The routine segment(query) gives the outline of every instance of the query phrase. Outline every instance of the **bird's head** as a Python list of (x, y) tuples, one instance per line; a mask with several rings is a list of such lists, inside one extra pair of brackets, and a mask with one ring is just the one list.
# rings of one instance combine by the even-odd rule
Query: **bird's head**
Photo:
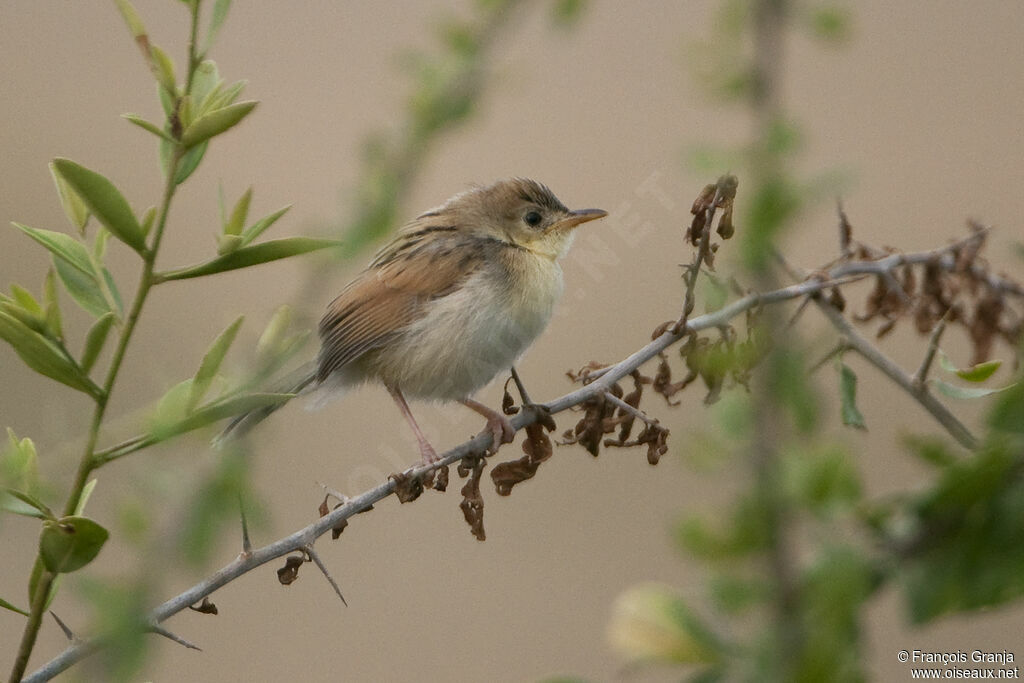
[(575, 229), (580, 224), (607, 216), (607, 212), (597, 209), (570, 210), (543, 184), (524, 178), (510, 178), (486, 186), (476, 187), (452, 198), (435, 212), (459, 216), (459, 223), (498, 239), (509, 242), (543, 256), (554, 259), (562, 257), (571, 244)]

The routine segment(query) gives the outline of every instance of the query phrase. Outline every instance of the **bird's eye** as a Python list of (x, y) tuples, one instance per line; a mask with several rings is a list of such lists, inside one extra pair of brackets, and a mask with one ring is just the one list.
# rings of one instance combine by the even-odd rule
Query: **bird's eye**
[(542, 216), (537, 211), (531, 211), (526, 213), (523, 219), (529, 226), (534, 227), (538, 226), (542, 220)]

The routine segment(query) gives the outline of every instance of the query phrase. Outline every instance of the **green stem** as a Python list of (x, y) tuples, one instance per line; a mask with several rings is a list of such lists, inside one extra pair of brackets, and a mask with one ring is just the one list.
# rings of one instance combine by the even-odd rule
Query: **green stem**
[(201, 58), (196, 49), (198, 30), (200, 0), (194, 0), (191, 10), (191, 20), (189, 42), (188, 46), (189, 60), (184, 93), (189, 95), (195, 72), (200, 62)]
[[(143, 255), (144, 262), (139, 284), (130, 312), (123, 327), (106, 376), (101, 395), (97, 397), (85, 447), (64, 508), (64, 516), (73, 515), (79, 505), (83, 491), (93, 470), (104, 463), (96, 457), (96, 446), (110, 396), (122, 366), (123, 360), (150, 290), (156, 282), (154, 271), (155, 262), (166, 226), (171, 202), (177, 187), (175, 176), (185, 151), (179, 144), (175, 149), (167, 170), (166, 182), (151, 245)], [(36, 642), (47, 600), (55, 575), (44, 570), (31, 600), (31, 608), (9, 681), (17, 683), (22, 679)], [(189, 66), (185, 93), (190, 88), (199, 60), (196, 51), (196, 39), (198, 26), (199, 4), (198, 0), (193, 4), (189, 46)]]

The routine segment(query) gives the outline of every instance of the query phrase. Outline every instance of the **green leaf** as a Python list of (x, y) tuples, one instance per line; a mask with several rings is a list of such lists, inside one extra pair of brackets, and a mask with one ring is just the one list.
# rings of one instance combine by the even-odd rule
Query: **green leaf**
[(917, 541), (900, 574), (914, 623), (923, 623), (943, 614), (1008, 604), (1024, 595), (1024, 526), (1019, 522), (1024, 516), (1024, 482), (1019, 444), (1015, 445), (1008, 439), (992, 439), (977, 453), (946, 468), (937, 484), (923, 493), (909, 510), (916, 518), (911, 520)]
[(297, 237), (271, 241), (243, 248), (202, 264), (157, 274), (157, 281), (178, 280), (204, 276), (256, 265), (341, 245), (340, 241)]
[(82, 243), (63, 233), (33, 228), (19, 223), (11, 223), (17, 228), (47, 249), (57, 258), (64, 261), (85, 274), (90, 276), (94, 274), (88, 251)]
[(962, 379), (972, 382), (983, 382), (993, 375), (1001, 365), (1003, 361), (997, 360), (987, 361), (967, 368), (959, 369), (941, 350), (937, 353), (940, 366), (949, 373), (955, 374)]
[[(0, 487), (0, 508), (16, 514), (44, 519), (55, 519), (52, 511), (34, 495), (8, 487)], [(19, 506), (9, 498), (13, 498), (23, 503), (25, 507)]]
[(965, 387), (951, 384), (938, 379), (930, 379), (930, 383), (934, 385), (940, 392), (951, 398), (962, 400), (968, 400), (980, 398), (1005, 390), (1009, 387), (992, 388), (986, 387)]
[(45, 336), (47, 332), (45, 325), (41, 318), (22, 308), (15, 302), (9, 299), (4, 301), (0, 301), (0, 313), (5, 313), (18, 321), (33, 331), (41, 334)]
[(3, 469), (0, 473), (0, 477), (14, 488), (34, 496), (38, 494), (39, 486), (38, 463), (37, 453), (33, 441), (27, 437), (19, 440), (13, 430), (7, 427), (8, 444), (0, 461)]
[(90, 574), (76, 581), (76, 593), (90, 609), (90, 638), (105, 645), (95, 654), (90, 666), (95, 680), (118, 681), (147, 680), (141, 673), (153, 650), (152, 625), (147, 616), (147, 611), (157, 597), (152, 592), (154, 582), (143, 577), (118, 576), (107, 579), (98, 579)]
[(956, 372), (957, 376), (966, 381), (978, 383), (983, 382), (993, 375), (999, 368), (1002, 364), (1002, 360), (990, 360), (965, 369), (961, 369)]
[(191, 148), (212, 138), (226, 131), (236, 125), (256, 107), (257, 101), (243, 101), (205, 113), (196, 118), (183, 132), (181, 141), (185, 148)]
[(51, 161), (49, 168), (57, 189), (60, 202), (65, 213), (72, 225), (84, 236), (87, 223), (90, 215), (88, 209), (82, 200), (57, 171)]
[(70, 573), (82, 568), (94, 560), (109, 536), (106, 529), (91, 519), (79, 516), (71, 516), (44, 523), (40, 541), (39, 551), (45, 567), (48, 571), (55, 573)]
[(288, 205), (261, 219), (252, 225), (245, 229), (241, 236), (243, 246), (250, 244), (252, 242), (276, 222), (280, 218), (291, 209), (291, 205)]
[(840, 362), (840, 385), (841, 413), (843, 424), (861, 429), (866, 429), (864, 419), (856, 404), (856, 391), (857, 377), (851, 368), (844, 363)]
[(204, 52), (209, 50), (215, 40), (217, 35), (225, 20), (231, 5), (231, 0), (216, 0), (212, 13), (210, 23), (205, 42)]
[(104, 263), (106, 255), (106, 250), (110, 235), (109, 231), (101, 226), (96, 232), (92, 249), (90, 253), (91, 261), (95, 270), (96, 265)]
[[(215, 466), (192, 492), (185, 505), (188, 512), (177, 531), (176, 538), (179, 544), (177, 556), (196, 566), (204, 566), (212, 560), (211, 554), (216, 551), (219, 532), (237, 518), (239, 500), (248, 498), (247, 471), (250, 461), (241, 451), (236, 450), (222, 454), (215, 460)], [(247, 516), (253, 510), (246, 499)]]
[(577, 22), (585, 5), (585, 0), (555, 0), (552, 6), (552, 13), (555, 23), (563, 27), (571, 26)]
[(30, 616), (30, 613), (22, 609), (15, 606), (9, 602), (1, 598), (0, 599), (0, 607), (23, 615), (27, 617)]
[(188, 94), (184, 94), (179, 98), (177, 110), (181, 128), (183, 129), (190, 125), (194, 118), (193, 103), (194, 98)]
[(57, 292), (55, 270), (52, 268), (48, 270), (44, 283), (44, 290), (43, 303), (45, 314), (46, 327), (52, 337), (59, 339), (63, 339), (62, 323)]
[(170, 121), (175, 111), (177, 91), (174, 93), (170, 93), (162, 87), (158, 87), (158, 96), (166, 119)]
[(727, 302), (729, 290), (725, 283), (718, 278), (702, 270), (707, 277), (708, 286), (705, 292), (705, 308), (706, 312), (712, 312), (720, 310)]
[(221, 234), (217, 236), (217, 251), (218, 255), (224, 255), (235, 251), (243, 246), (243, 239), (238, 235)]
[(942, 468), (949, 467), (957, 462), (957, 458), (950, 450), (949, 445), (945, 440), (933, 437), (909, 436), (903, 439), (905, 445), (912, 454), (928, 464)]
[(223, 332), (217, 337), (203, 358), (193, 380), (189, 397), (186, 403), (186, 411), (191, 412), (194, 408), (204, 397), (218, 370), (244, 319), (244, 316), (240, 316)]
[(188, 94), (195, 105), (200, 107), (195, 113), (201, 113), (205, 111), (201, 106), (211, 94), (215, 93), (222, 83), (216, 63), (211, 60), (203, 60), (196, 68), (192, 81), (191, 88)]
[(162, 88), (171, 93), (176, 92), (176, 79), (174, 65), (170, 57), (160, 48), (157, 45), (149, 44), (150, 58), (154, 75)]
[(131, 33), (134, 38), (138, 39), (147, 35), (146, 30), (137, 12), (129, 0), (115, 0), (116, 5)]
[[(29, 601), (32, 601), (39, 581), (45, 569), (41, 558), (37, 556), (36, 560), (31, 573), (29, 582), (28, 593)], [(48, 609), (57, 594), (62, 577), (59, 575), (52, 580), (48, 596), (44, 605), (44, 609)]]
[(250, 186), (243, 194), (234, 206), (230, 216), (223, 226), (223, 233), (226, 235), (240, 235), (247, 217), (251, 201), (252, 193), (252, 189)]
[(848, 37), (850, 30), (850, 19), (846, 10), (837, 6), (824, 6), (810, 10), (809, 23), (811, 29), (817, 38), (827, 41), (839, 41)]
[(148, 235), (156, 218), (157, 210), (155, 206), (151, 206), (144, 214), (141, 223), (144, 235)]
[(0, 311), (0, 337), (7, 341), (21, 358), (30, 368), (43, 375), (97, 398), (101, 396), (102, 392), (59, 347), (38, 333), (33, 331), (16, 319)]
[(147, 131), (163, 139), (173, 143), (174, 139), (160, 127), (144, 119), (140, 116), (132, 113), (126, 113), (121, 115), (122, 118)]
[(678, 664), (706, 664), (719, 661), (724, 651), (722, 642), (688, 607), (671, 589), (653, 584), (641, 584), (627, 589), (615, 602), (608, 629), (608, 637), (614, 649), (633, 661), (654, 661)]
[(248, 84), (247, 80), (240, 80), (225, 88), (224, 88), (214, 97), (208, 102), (208, 109), (220, 109), (234, 102)]
[(236, 416), (250, 411), (282, 404), (293, 398), (295, 394), (263, 393), (254, 393), (240, 396), (222, 401), (203, 407), (175, 423), (155, 424), (152, 435), (152, 442), (155, 443), (166, 440), (174, 436), (201, 428), (221, 420)]
[(861, 668), (864, 659), (861, 642), (862, 630), (860, 622), (864, 604), (872, 595), (878, 571), (862, 550), (846, 546), (835, 546), (826, 541), (810, 565), (804, 570), (798, 582), (806, 607), (801, 611), (806, 635), (805, 647), (796, 650), (799, 654), (791, 664), (793, 675), (789, 680), (809, 681), (857, 682), (867, 680)]
[(257, 342), (256, 349), (257, 355), (262, 357), (276, 355), (280, 352), (292, 322), (292, 308), (286, 304), (278, 306)]
[(1007, 391), (998, 397), (988, 417), (988, 422), (994, 430), (1018, 434), (1024, 434), (1024, 381), (1020, 380), (1010, 386)]
[[(175, 185), (183, 183), (196, 169), (202, 160), (208, 145), (204, 142), (186, 151), (178, 165), (174, 178)], [(160, 153), (161, 162), (165, 175), (168, 171), (174, 145), (166, 140), (161, 140)]]
[(103, 347), (109, 332), (117, 317), (111, 312), (107, 312), (98, 319), (90, 329), (87, 335), (82, 354), (80, 363), (83, 373), (89, 373), (98, 357)]
[(36, 300), (32, 294), (20, 286), (12, 283), (11, 289), (14, 300), (24, 312), (36, 318), (41, 318), (43, 314), (43, 308)]
[(832, 446), (793, 446), (785, 452), (782, 471), (787, 492), (809, 510), (823, 516), (830, 514), (835, 510), (851, 509), (861, 498), (861, 486), (856, 467), (852, 459), (840, 449)]
[(74, 514), (78, 516), (82, 515), (85, 507), (98, 481), (96, 478), (91, 480), (84, 486), (77, 505), (76, 505)]
[(117, 237), (141, 254), (146, 248), (141, 227), (124, 197), (107, 178), (70, 160), (59, 158), (52, 162), (57, 172), (82, 199), (93, 215)]
[(956, 366), (948, 357), (945, 353), (938, 349), (937, 353), (939, 365), (946, 371), (950, 373), (954, 373), (958, 372), (958, 368)]
[(153, 432), (161, 432), (167, 425), (176, 424), (185, 418), (189, 412), (186, 407), (188, 399), (191, 393), (191, 386), (193, 379), (189, 378), (172, 386), (159, 400), (151, 419), (151, 428)]
[(120, 299), (110, 273), (104, 267), (104, 276), (108, 288), (115, 300), (113, 304), (115, 310), (112, 310), (112, 302), (108, 301), (94, 274), (84, 274), (80, 271), (71, 267), (63, 261), (55, 260), (56, 272), (68, 293), (81, 308), (95, 317), (101, 317), (111, 311), (120, 316)]

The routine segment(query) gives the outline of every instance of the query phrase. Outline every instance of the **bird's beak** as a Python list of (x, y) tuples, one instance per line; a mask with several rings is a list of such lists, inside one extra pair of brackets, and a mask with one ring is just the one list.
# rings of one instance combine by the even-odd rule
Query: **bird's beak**
[(584, 209), (570, 212), (568, 216), (550, 226), (547, 232), (559, 231), (564, 230), (568, 231), (583, 223), (602, 218), (608, 215), (606, 211), (598, 209)]

